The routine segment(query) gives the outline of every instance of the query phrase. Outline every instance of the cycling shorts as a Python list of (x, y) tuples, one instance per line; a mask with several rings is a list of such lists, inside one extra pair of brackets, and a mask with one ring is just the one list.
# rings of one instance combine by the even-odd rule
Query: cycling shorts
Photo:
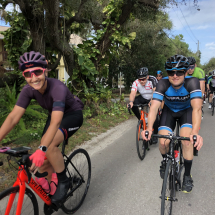
[(210, 94), (213, 94), (214, 90), (215, 92), (215, 87), (212, 87), (210, 84), (209, 86), (210, 90)]
[(169, 109), (165, 104), (163, 109), (160, 122), (160, 126), (158, 130), (158, 131), (163, 130), (167, 130), (171, 132), (173, 132), (175, 128), (176, 124), (176, 120), (178, 119), (181, 128), (186, 127), (192, 128), (192, 107), (190, 107), (186, 109), (182, 110), (178, 112), (174, 112)]
[(144, 98), (140, 95), (136, 97), (135, 98), (135, 99), (133, 103), (133, 104), (137, 104), (135, 105), (140, 104), (147, 104), (151, 101), (149, 100)]
[[(64, 114), (63, 118), (59, 127), (59, 128), (64, 135), (64, 140), (66, 140), (70, 137), (82, 126), (83, 122), (83, 115), (82, 110), (76, 110), (78, 111), (69, 112)], [(51, 119), (51, 115), (49, 115), (44, 128), (42, 136), (45, 134), (50, 124)]]

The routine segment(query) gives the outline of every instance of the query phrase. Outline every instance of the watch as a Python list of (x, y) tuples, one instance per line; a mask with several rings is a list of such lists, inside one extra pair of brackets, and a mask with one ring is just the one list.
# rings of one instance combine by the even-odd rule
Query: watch
[(38, 149), (42, 150), (40, 151), (46, 152), (47, 151), (47, 147), (45, 146), (39, 146)]

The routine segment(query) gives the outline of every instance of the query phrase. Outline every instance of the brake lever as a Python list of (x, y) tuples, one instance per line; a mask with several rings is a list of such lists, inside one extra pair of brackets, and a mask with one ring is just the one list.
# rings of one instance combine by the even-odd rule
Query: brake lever
[(128, 106), (128, 111), (130, 114), (131, 116), (131, 111), (130, 108), (131, 110), (131, 105), (129, 103)]

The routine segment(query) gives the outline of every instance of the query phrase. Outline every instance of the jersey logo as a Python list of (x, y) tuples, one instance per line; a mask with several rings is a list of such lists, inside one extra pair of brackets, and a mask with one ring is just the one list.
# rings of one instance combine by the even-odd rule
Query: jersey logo
[(190, 99), (190, 95), (184, 96), (170, 96), (172, 97), (165, 95), (165, 98), (170, 101), (178, 101), (182, 102), (186, 101)]
[(148, 90), (152, 89), (152, 87), (151, 83), (148, 83), (148, 85), (145, 85), (145, 89)]

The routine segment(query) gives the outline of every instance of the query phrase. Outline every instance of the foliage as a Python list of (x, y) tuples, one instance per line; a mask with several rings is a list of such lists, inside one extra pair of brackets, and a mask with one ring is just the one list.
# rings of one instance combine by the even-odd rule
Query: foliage
[(208, 74), (210, 72), (214, 70), (215, 70), (215, 57), (212, 57), (209, 61), (209, 62), (203, 65), (202, 68), (205, 72), (206, 73)]
[[(3, 141), (3, 142), (7, 142), (18, 138), (22, 136), (22, 135), (26, 135), (26, 132), (29, 132), (26, 130), (26, 126), (25, 119), (24, 121), (25, 116), (30, 117), (34, 117), (40, 119), (44, 119), (46, 116), (46, 114), (41, 112), (41, 108), (42, 109), (39, 105), (35, 104), (30, 104), (26, 110), (25, 113), (24, 117), (20, 119), (20, 120), (16, 127), (12, 130), (11, 134), (6, 137)], [(0, 118), (0, 125), (2, 125), (5, 120), (10, 112), (12, 111), (17, 101), (18, 97), (16, 96), (16, 92), (15, 88), (16, 84), (15, 83), (12, 89), (8, 88), (10, 87), (5, 83), (6, 84), (5, 97), (4, 99), (0, 99), (0, 107), (1, 111)]]

